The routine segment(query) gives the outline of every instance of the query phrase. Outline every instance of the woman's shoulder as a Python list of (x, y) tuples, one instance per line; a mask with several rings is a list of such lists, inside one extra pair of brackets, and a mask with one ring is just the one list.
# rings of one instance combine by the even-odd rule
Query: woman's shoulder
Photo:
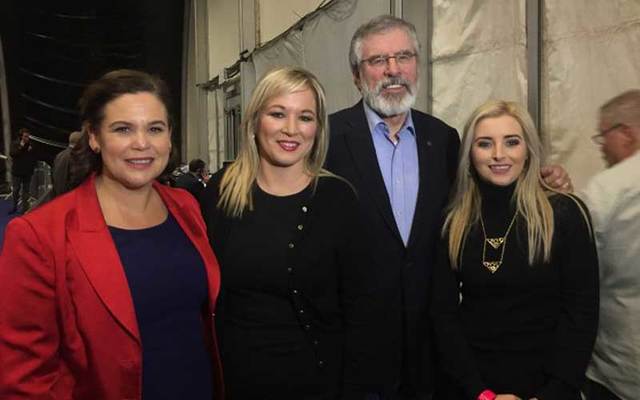
[(337, 175), (331, 174), (319, 176), (316, 190), (317, 194), (323, 198), (328, 198), (337, 201), (357, 202), (357, 194), (355, 189), (349, 181)]
[(356, 196), (356, 192), (354, 186), (346, 179), (338, 175), (331, 173), (325, 175), (321, 175), (318, 179), (318, 186), (323, 188), (328, 191), (349, 196)]
[(561, 215), (568, 214), (568, 215), (587, 210), (587, 208), (583, 201), (577, 196), (573, 194), (569, 193), (552, 192), (549, 196), (549, 201), (555, 213)]
[(185, 189), (172, 187), (164, 184), (157, 184), (156, 189), (161, 191), (164, 196), (162, 197), (168, 197), (179, 204), (191, 206), (197, 206), (197, 201), (191, 193)]
[(61, 232), (66, 228), (67, 224), (78, 222), (78, 206), (83, 203), (85, 207), (89, 206), (81, 199), (77, 199), (77, 193), (78, 189), (76, 188), (53, 199), (35, 208), (20, 216), (9, 221), (5, 233), (10, 232), (26, 230), (32, 232), (38, 236), (51, 238), (60, 235), (65, 236)]
[(549, 197), (549, 201), (552, 207), (554, 214), (554, 218), (556, 221), (556, 225), (561, 226), (574, 223), (582, 223), (587, 225), (591, 230), (591, 219), (588, 208), (582, 200), (576, 195), (568, 193), (552, 193)]

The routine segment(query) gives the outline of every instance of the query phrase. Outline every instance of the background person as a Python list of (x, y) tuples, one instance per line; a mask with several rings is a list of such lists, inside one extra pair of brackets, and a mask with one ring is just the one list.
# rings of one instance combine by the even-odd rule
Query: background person
[(185, 173), (177, 177), (175, 183), (175, 187), (182, 188), (188, 191), (197, 199), (200, 195), (206, 186), (206, 181), (209, 177), (209, 173), (205, 162), (200, 159), (192, 159), (188, 165), (188, 172)]
[(80, 101), (80, 110), (85, 134), (74, 150), (74, 189), (8, 224), (0, 266), (0, 396), (3, 400), (49, 398), (88, 400), (101, 399), (222, 399), (221, 373), (211, 318), (219, 288), (219, 272), (216, 259), (206, 239), (206, 231), (196, 201), (184, 192), (158, 184), (154, 180), (166, 169), (171, 149), (171, 127), (169, 95), (164, 82), (143, 72), (118, 70), (106, 74), (87, 87)]
[(597, 256), (586, 210), (575, 197), (550, 190), (540, 179), (540, 167), (544, 159), (543, 148), (529, 114), (517, 102), (489, 101), (474, 111), (466, 124), (454, 194), (443, 229), (443, 243), (434, 274), (432, 308), (438, 350), (448, 382), (443, 379), (437, 387), (436, 399), (502, 399), (577, 400), (597, 329), (598, 301)]
[(238, 158), (225, 169), (214, 174), (201, 199), (202, 211), (209, 230), (210, 241), (220, 259), (223, 286), (219, 303), (218, 324), (227, 391), (230, 399), (332, 399), (340, 397), (342, 385), (353, 387), (359, 384), (379, 384), (368, 374), (378, 366), (363, 357), (375, 353), (376, 322), (380, 319), (375, 303), (369, 295), (371, 274), (354, 191), (350, 185), (322, 168), (328, 144), (327, 121), (323, 88), (311, 73), (296, 67), (285, 67), (270, 71), (258, 83), (249, 102), (242, 126), (243, 138)]
[(29, 208), (30, 191), (31, 181), (37, 161), (30, 139), (30, 131), (26, 128), (21, 128), (18, 134), (18, 138), (11, 144), (10, 151), (10, 155), (12, 159), (11, 176), (12, 174), (13, 207), (9, 214), (17, 212), (22, 213), (26, 212)]
[(587, 400), (629, 400), (638, 398), (640, 391), (640, 193), (640, 90), (634, 89), (623, 93), (606, 102), (600, 109), (598, 133), (593, 139), (599, 145), (609, 168), (593, 177), (580, 195), (591, 211), (600, 261), (600, 324), (591, 362), (587, 371), (588, 381), (585, 389)]
[(79, 141), (83, 133), (79, 131), (74, 131), (69, 136), (68, 143), (68, 147), (57, 154), (53, 162), (52, 175), (52, 185), (53, 183), (52, 194), (53, 197), (65, 193), (71, 189), (70, 180), (70, 163), (72, 150)]

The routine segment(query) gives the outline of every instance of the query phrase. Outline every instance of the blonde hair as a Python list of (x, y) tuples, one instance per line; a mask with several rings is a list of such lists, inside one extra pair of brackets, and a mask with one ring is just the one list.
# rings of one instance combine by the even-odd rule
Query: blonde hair
[(320, 176), (334, 176), (322, 168), (327, 154), (329, 141), (328, 123), (324, 90), (316, 77), (308, 71), (299, 67), (290, 66), (276, 68), (270, 71), (259, 81), (254, 90), (244, 115), (241, 127), (242, 132), (239, 153), (235, 161), (228, 167), (223, 176), (220, 185), (220, 198), (217, 206), (223, 209), (231, 217), (241, 217), (244, 211), (253, 209), (252, 189), (257, 177), (260, 161), (259, 153), (255, 137), (258, 130), (261, 114), (269, 101), (275, 97), (307, 89), (313, 92), (316, 103), (316, 113), (318, 125), (313, 145), (304, 161), (305, 173), (314, 178), (314, 185)]
[(524, 141), (527, 147), (528, 155), (522, 172), (518, 178), (512, 200), (515, 201), (516, 211), (527, 223), (528, 261), (530, 265), (541, 257), (547, 263), (550, 259), (554, 227), (553, 218), (553, 210), (548, 199), (549, 190), (557, 194), (543, 182), (539, 173), (545, 159), (542, 141), (539, 137), (533, 122), (527, 111), (519, 103), (497, 100), (493, 100), (483, 104), (472, 113), (465, 125), (460, 152), (460, 161), (453, 196), (442, 232), (443, 236), (448, 234), (449, 244), (449, 256), (452, 268), (457, 269), (460, 263), (460, 258), (464, 243), (472, 225), (478, 222), (481, 210), (481, 198), (476, 179), (479, 179), (471, 162), (471, 149), (476, 128), (479, 122), (487, 118), (494, 118), (507, 115), (513, 117), (522, 127)]

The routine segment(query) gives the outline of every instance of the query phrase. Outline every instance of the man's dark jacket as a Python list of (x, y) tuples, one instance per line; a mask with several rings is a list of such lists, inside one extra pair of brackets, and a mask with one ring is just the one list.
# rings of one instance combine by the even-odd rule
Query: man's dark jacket
[(186, 189), (188, 191), (197, 199), (199, 198), (201, 194), (205, 187), (202, 181), (191, 172), (187, 172), (176, 179), (175, 187)]
[(352, 107), (330, 115), (330, 127), (331, 139), (326, 165), (329, 170), (345, 178), (353, 184), (357, 192), (367, 231), (371, 238), (370, 248), (374, 261), (370, 272), (377, 275), (379, 299), (384, 305), (385, 314), (380, 316), (380, 330), (385, 340), (376, 351), (379, 374), (379, 384), (384, 384), (387, 391), (402, 382), (412, 386), (421, 392), (432, 392), (434, 371), (430, 321), (428, 313), (431, 276), (443, 213), (457, 168), (460, 140), (456, 130), (436, 118), (412, 109), (412, 116), (415, 129), (419, 164), (419, 187), (415, 212), (408, 244), (405, 248), (395, 222), (389, 198), (378, 163), (371, 133), (368, 126), (362, 101)]
[(23, 146), (20, 143), (20, 137), (11, 144), (10, 151), (10, 155), (12, 158), (12, 169), (11, 171), (12, 175), (23, 177), (27, 177), (32, 176), (36, 165), (37, 159), (33, 150), (30, 142)]

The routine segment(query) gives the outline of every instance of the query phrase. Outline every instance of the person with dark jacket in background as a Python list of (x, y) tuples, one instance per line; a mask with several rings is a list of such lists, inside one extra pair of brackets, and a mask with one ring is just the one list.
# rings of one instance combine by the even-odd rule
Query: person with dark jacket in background
[[(13, 207), (9, 214), (17, 212), (22, 213), (26, 212), (29, 208), (30, 188), (32, 178), (37, 160), (30, 141), (30, 131), (26, 128), (21, 128), (17, 139), (11, 144), (10, 153), (12, 160), (12, 169), (11, 167), (13, 198)], [(21, 209), (18, 209), (20, 203)], [(21, 198), (22, 202), (18, 203)]]
[(179, 176), (176, 180), (175, 187), (185, 189), (191, 193), (196, 199), (199, 198), (200, 194), (206, 186), (206, 180), (208, 177), (208, 171), (206, 168), (206, 163), (200, 159), (194, 159), (189, 162), (188, 172)]
[(82, 136), (82, 132), (78, 131), (74, 131), (69, 136), (69, 146), (57, 154), (54, 160), (52, 171), (52, 180), (53, 186), (52, 193), (52, 197), (62, 194), (70, 190), (70, 163), (72, 150)]

